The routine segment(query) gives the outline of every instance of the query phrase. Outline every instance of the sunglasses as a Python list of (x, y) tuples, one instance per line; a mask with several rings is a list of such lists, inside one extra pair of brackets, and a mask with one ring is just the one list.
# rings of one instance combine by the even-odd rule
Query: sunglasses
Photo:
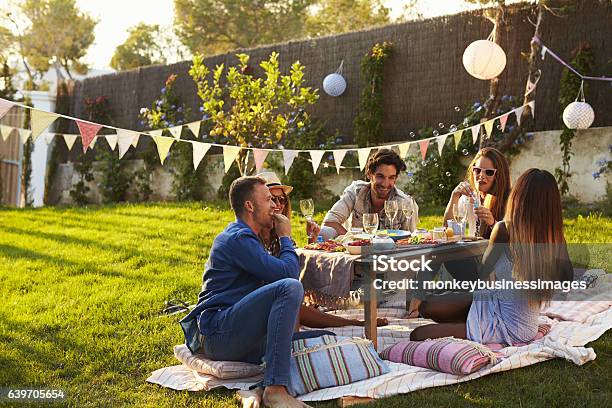
[(495, 174), (497, 170), (498, 169), (486, 169), (478, 167), (473, 167), (472, 170), (473, 171), (475, 175), (479, 175), (480, 173), (484, 171), (484, 174), (488, 177), (493, 177)]
[(286, 205), (287, 203), (287, 198), (284, 196), (276, 196), (272, 195), (272, 201), (278, 205)]

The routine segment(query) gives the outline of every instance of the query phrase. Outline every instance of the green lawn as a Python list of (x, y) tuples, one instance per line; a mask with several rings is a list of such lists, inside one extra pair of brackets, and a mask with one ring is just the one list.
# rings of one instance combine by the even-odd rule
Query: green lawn
[[(180, 316), (160, 316), (165, 300), (176, 298), (194, 303), (200, 286), (202, 269), (214, 237), (233, 218), (228, 210), (196, 204), (153, 204), (71, 209), (48, 208), (20, 210), (0, 209), (0, 300), (0, 387), (65, 389), (70, 406), (192, 406), (217, 407), (236, 406), (232, 392), (192, 393), (172, 391), (144, 382), (150, 372), (161, 367), (176, 364), (171, 347), (182, 342), (182, 334), (177, 322)], [(581, 368), (564, 361), (556, 360), (458, 385), (425, 390), (380, 401), (370, 406), (482, 406), (606, 406), (610, 400), (612, 334), (608, 333), (592, 344), (599, 357)], [(566, 235), (570, 242), (612, 243), (612, 219), (591, 216), (566, 219)], [(600, 251), (590, 259), (599, 267), (609, 266), (608, 253)], [(294, 228), (300, 244), (304, 243), (304, 224), (295, 217)], [(440, 223), (441, 216), (426, 216), (421, 225), (432, 227)], [(335, 403), (315, 404), (332, 407)]]

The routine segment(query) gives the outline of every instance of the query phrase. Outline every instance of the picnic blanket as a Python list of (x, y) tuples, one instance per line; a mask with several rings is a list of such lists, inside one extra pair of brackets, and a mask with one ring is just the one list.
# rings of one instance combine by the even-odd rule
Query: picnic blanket
[[(460, 376), (438, 372), (433, 370), (389, 362), (390, 373), (374, 378), (343, 386), (319, 390), (303, 395), (299, 399), (305, 401), (321, 401), (347, 396), (382, 398), (430, 387), (443, 386), (471, 380), (495, 373), (524, 367), (554, 358), (564, 358), (579, 366), (596, 358), (594, 349), (583, 347), (588, 343), (597, 339), (612, 327), (612, 308), (609, 301), (605, 310), (592, 314), (580, 321), (555, 319), (542, 315), (540, 323), (551, 325), (551, 330), (545, 337), (530, 344), (518, 347), (506, 347), (500, 350), (502, 357), (495, 365), (488, 366), (470, 375)], [(146, 381), (176, 390), (205, 391), (220, 387), (231, 389), (246, 389), (259, 381), (260, 377), (229, 380), (220, 380), (210, 376), (199, 374), (182, 364), (156, 370)], [(414, 319), (408, 320), (399, 318), (405, 312), (397, 309), (379, 309), (379, 316), (388, 318), (390, 322), (389, 326), (378, 328), (378, 351), (409, 337), (410, 331), (416, 327), (431, 322), (424, 319)], [(350, 326), (330, 329), (340, 336), (363, 336), (363, 328)], [(555, 304), (557, 308), (575, 310), (575, 302), (568, 301)], [(344, 316), (360, 316), (362, 310), (344, 310), (337, 314)], [(598, 311), (601, 303), (596, 307), (584, 305)]]

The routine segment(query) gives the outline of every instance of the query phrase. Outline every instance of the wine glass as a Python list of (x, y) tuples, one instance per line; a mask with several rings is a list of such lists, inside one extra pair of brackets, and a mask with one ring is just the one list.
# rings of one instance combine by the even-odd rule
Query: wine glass
[(379, 220), (378, 214), (374, 213), (364, 213), (363, 216), (362, 221), (364, 230), (367, 234), (371, 234), (371, 235), (375, 234), (378, 228)]
[(413, 205), (411, 201), (405, 200), (401, 202), (401, 209), (406, 219), (407, 220), (411, 220), (412, 215), (414, 211)]
[(390, 220), (390, 224), (389, 229), (393, 229), (394, 221), (395, 217), (397, 216), (398, 210), (398, 202), (394, 200), (386, 200), (384, 204), (384, 210), (388, 220)]
[(314, 203), (312, 199), (304, 199), (299, 201), (301, 211), (302, 213), (307, 219), (310, 223), (312, 221), (312, 217), (314, 213)]

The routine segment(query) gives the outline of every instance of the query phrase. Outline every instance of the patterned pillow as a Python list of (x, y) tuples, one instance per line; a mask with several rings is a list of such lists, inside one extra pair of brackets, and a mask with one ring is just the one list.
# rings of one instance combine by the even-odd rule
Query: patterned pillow
[(438, 371), (458, 375), (466, 375), (477, 371), (491, 362), (496, 362), (496, 357), (494, 353), (483, 345), (466, 340), (450, 338), (437, 339), (421, 341), (404, 341), (394, 344), (380, 353), (383, 359), (398, 363), (402, 363), (414, 366), (432, 369)]
[(207, 359), (201, 354), (192, 354), (185, 344), (174, 346), (174, 355), (182, 363), (191, 369), (199, 373), (210, 375), (220, 379), (230, 379), (251, 377), (263, 373), (262, 366), (242, 362), (232, 361), (216, 361)]
[(319, 389), (344, 385), (389, 373), (388, 365), (380, 359), (369, 340), (361, 338), (356, 338), (325, 335), (319, 337), (292, 341), (292, 355), (290, 369), (290, 377), (289, 392), (294, 396), (302, 395)]

